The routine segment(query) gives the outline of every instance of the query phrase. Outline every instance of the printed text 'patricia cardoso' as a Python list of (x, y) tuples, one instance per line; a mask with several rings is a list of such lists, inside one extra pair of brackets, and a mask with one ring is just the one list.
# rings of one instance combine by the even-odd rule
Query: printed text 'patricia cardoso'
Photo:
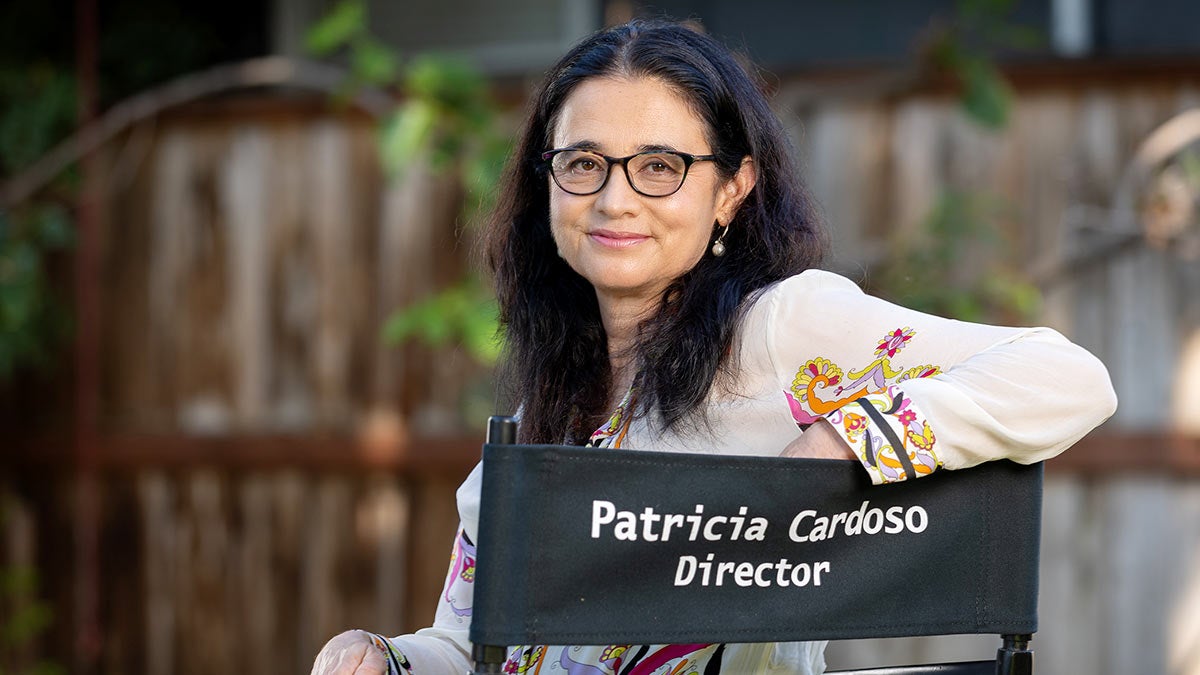
[[(772, 525), (765, 517), (750, 515), (748, 507), (742, 505), (734, 515), (705, 514), (703, 504), (695, 505), (693, 513), (659, 513), (650, 505), (639, 511), (618, 509), (614, 502), (593, 499), (590, 535), (594, 540), (609, 536), (620, 541), (666, 542), (671, 541), (764, 541)], [(727, 581), (742, 587), (787, 587), (820, 586), (823, 574), (832, 572), (830, 561), (792, 562), (787, 558), (760, 562), (714, 560), (714, 553), (703, 556), (680, 555), (674, 579), (674, 586), (724, 586)], [(841, 536), (916, 533), (925, 531), (929, 523), (928, 513), (922, 506), (892, 506), (885, 509), (871, 506), (869, 501), (863, 501), (856, 510), (825, 514), (809, 509), (798, 511), (790, 521), (787, 533), (790, 540), (797, 543), (817, 542)]]

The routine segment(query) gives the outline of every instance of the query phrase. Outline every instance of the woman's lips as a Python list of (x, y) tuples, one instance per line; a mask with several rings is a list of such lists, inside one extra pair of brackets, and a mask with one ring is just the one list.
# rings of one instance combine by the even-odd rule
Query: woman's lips
[(638, 244), (650, 238), (649, 237), (638, 233), (603, 230), (597, 230), (589, 233), (588, 236), (595, 242), (603, 246), (611, 248), (627, 248)]

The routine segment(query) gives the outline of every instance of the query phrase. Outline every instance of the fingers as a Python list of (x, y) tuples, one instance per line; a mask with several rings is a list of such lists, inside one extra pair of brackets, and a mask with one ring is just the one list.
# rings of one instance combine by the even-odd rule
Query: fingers
[(373, 643), (368, 643), (368, 649), (361, 659), (359, 665), (350, 673), (353, 675), (387, 675), (388, 671), (386, 659), (383, 654)]
[(366, 634), (360, 631), (347, 631), (332, 638), (322, 649), (315, 660), (311, 675), (387, 675), (387, 665), (383, 655)]
[(857, 460), (854, 452), (838, 434), (827, 420), (820, 419), (789, 444), (781, 455), (786, 457)]

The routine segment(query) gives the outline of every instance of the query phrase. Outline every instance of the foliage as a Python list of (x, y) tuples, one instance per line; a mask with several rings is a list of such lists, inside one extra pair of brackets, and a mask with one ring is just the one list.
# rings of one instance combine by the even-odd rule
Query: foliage
[(479, 288), (474, 278), (469, 278), (395, 314), (387, 322), (384, 329), (385, 339), (394, 344), (418, 337), (429, 346), (440, 347), (457, 338), (474, 360), (484, 364), (494, 364), (500, 355), (500, 345), (495, 338), (498, 321), (498, 308), (486, 289)]
[(47, 660), (38, 660), (24, 668), (21, 664), (25, 648), (49, 628), (53, 617), (52, 611), (47, 604), (34, 598), (37, 590), (37, 578), (35, 570), (22, 567), (0, 567), (0, 605), (7, 605), (7, 620), (0, 625), (0, 675), (58, 675), (66, 671), (60, 666)]
[(1011, 106), (1012, 91), (995, 64), (992, 56), (996, 51), (1030, 49), (1042, 41), (1041, 35), (1035, 30), (1012, 22), (1009, 17), (1014, 7), (1014, 0), (959, 0), (953, 20), (936, 31), (928, 49), (928, 57), (933, 63), (949, 72), (961, 86), (960, 102), (965, 113), (974, 121), (986, 128), (998, 130), (1006, 126)]
[[(0, 612), (5, 618), (0, 624), (0, 675), (58, 675), (65, 672), (60, 666), (45, 660), (30, 661), (29, 646), (49, 628), (53, 619), (53, 613), (47, 604), (37, 599), (38, 587), (36, 570), (23, 566), (0, 566)], [(2, 503), (0, 503), (0, 522), (5, 516)]]
[(0, 101), (3, 105), (0, 115), (0, 175), (10, 174), (36, 160), (72, 127), (75, 110), (75, 83), (73, 78), (46, 64), (41, 64), (28, 69), (6, 68), (0, 71)]
[[(503, 162), (511, 142), (497, 131), (498, 108), (488, 98), (485, 78), (464, 63), (432, 54), (416, 57), (405, 63), (369, 33), (366, 8), (363, 0), (343, 0), (307, 33), (307, 47), (319, 57), (344, 52), (352, 72), (346, 91), (363, 85), (400, 88), (404, 101), (381, 123), (379, 145), (383, 165), (392, 179), (400, 178), (407, 169), (419, 165), (454, 177), (468, 192), (460, 218), (470, 226), (490, 207)], [(393, 345), (417, 338), (434, 347), (460, 345), (481, 364), (493, 366), (499, 354), (498, 311), (491, 292), (477, 275), (468, 274), (446, 290), (393, 313), (384, 327), (384, 338)]]
[[(1013, 218), (1014, 207), (1001, 198), (977, 191), (945, 189), (915, 233), (896, 237), (891, 243), (892, 254), (876, 271), (878, 290), (906, 306), (925, 312), (971, 321), (1022, 323), (1033, 318), (1040, 306), (1040, 290), (1018, 269), (1000, 224)], [(935, 63), (948, 70), (961, 84), (959, 99), (965, 117), (985, 129), (998, 132), (1007, 127), (1011, 105), (1012, 91), (993, 61), (995, 50), (1030, 48), (1041, 40), (1037, 32), (1010, 21), (1013, 0), (960, 0), (954, 20), (937, 35), (929, 52)]]
[[(0, 211), (0, 382), (9, 379), (21, 367), (46, 365), (54, 348), (67, 333), (68, 320), (65, 308), (54, 296), (48, 271), (48, 256), (69, 247), (73, 240), (73, 224), (67, 205), (73, 191), (73, 176), (68, 175), (59, 180), (55, 193), (32, 200), (9, 211)], [(5, 179), (37, 159), (70, 130), (73, 124), (75, 104), (75, 87), (73, 79), (47, 63), (28, 68), (0, 67), (0, 179)]]
[(996, 198), (968, 192), (946, 191), (937, 202), (916, 236), (897, 242), (895, 253), (877, 273), (882, 290), (895, 296), (907, 306), (924, 312), (971, 321), (999, 321), (1019, 323), (1032, 317), (1040, 306), (1040, 291), (1006, 262), (1008, 247), (1000, 234), (998, 222), (1010, 214), (1006, 203)]
[(54, 301), (46, 268), (46, 254), (68, 247), (73, 239), (70, 218), (60, 206), (38, 206), (23, 208), (19, 213), (0, 213), (0, 381), (10, 376), (22, 365), (47, 365), (54, 344), (66, 334), (67, 319), (63, 308)]
[[(0, 183), (10, 180), (74, 131), (77, 121), (75, 69), (78, 38), (69, 4), (30, 0), (0, 1)], [(174, 76), (239, 55), (257, 53), (266, 36), (260, 37), (254, 21), (245, 21), (245, 8), (235, 3), (165, 3), (154, 0), (124, 0), (112, 3), (97, 3), (100, 32), (95, 55), (100, 105), (115, 101)], [(52, 259), (71, 245), (77, 172), (70, 170), (38, 194), (5, 212), (0, 209), (0, 384), (13, 377), (16, 370), (48, 364), (50, 354), (69, 331), (69, 315), (66, 305), (54, 296), (49, 270)]]
[(367, 17), (365, 3), (360, 0), (341, 1), (318, 23), (310, 29), (306, 37), (306, 46), (311, 53), (318, 56), (328, 56), (342, 49), (349, 51), (352, 79), (348, 86), (389, 84), (397, 74), (399, 62), (389, 49), (370, 35), (367, 29)]

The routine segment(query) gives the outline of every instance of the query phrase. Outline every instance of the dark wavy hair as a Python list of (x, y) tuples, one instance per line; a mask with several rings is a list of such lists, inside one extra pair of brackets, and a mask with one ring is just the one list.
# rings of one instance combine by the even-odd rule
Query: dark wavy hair
[(756, 163), (757, 182), (729, 225), (723, 257), (704, 256), (696, 266), (671, 284), (656, 315), (639, 326), (633, 357), (638, 374), (636, 415), (657, 414), (665, 431), (685, 421), (706, 423), (703, 404), (719, 373), (732, 368), (732, 343), (751, 293), (820, 263), (826, 242), (799, 177), (785, 131), (761, 91), (759, 81), (740, 66), (731, 53), (715, 39), (677, 23), (637, 20), (596, 33), (580, 42), (555, 65), (536, 94), (501, 183), (498, 202), (484, 237), (485, 256), (494, 275), (507, 351), (501, 379), (522, 409), (520, 441), (534, 443), (582, 443), (605, 418), (612, 388), (609, 355), (594, 288), (558, 256), (549, 223), (549, 180), (538, 156), (550, 147), (554, 124), (565, 101), (581, 82), (594, 77), (649, 77), (660, 81), (686, 100), (702, 121), (721, 177), (731, 179), (747, 155)]

